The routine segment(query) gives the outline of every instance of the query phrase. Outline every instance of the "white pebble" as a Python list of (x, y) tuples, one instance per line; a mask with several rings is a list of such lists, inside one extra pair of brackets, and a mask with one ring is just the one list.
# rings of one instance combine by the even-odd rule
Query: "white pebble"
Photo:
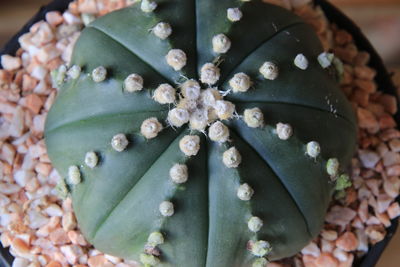
[(312, 142), (307, 143), (306, 150), (307, 153), (310, 157), (315, 158), (320, 154), (320, 147), (319, 143), (315, 141), (310, 141)]
[(299, 54), (295, 57), (294, 62), (295, 66), (303, 70), (306, 70), (308, 68), (308, 64), (309, 64), (307, 59), (303, 54)]
[(327, 68), (331, 65), (334, 58), (334, 54), (325, 52), (324, 52), (320, 54), (317, 59), (322, 68)]

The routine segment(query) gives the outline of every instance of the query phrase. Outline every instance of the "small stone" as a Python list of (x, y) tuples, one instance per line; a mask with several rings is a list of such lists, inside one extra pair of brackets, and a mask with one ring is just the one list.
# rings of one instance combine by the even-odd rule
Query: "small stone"
[(329, 223), (332, 224), (336, 225), (345, 226), (347, 225), (356, 217), (357, 213), (353, 210), (349, 208), (345, 207), (337, 206), (337, 205), (332, 207), (326, 216), (325, 220)]
[(322, 68), (327, 68), (331, 65), (334, 58), (334, 54), (325, 52), (324, 52), (320, 54), (317, 59)]
[(304, 255), (311, 255), (315, 257), (317, 257), (319, 256), (321, 252), (320, 249), (315, 242), (311, 242), (301, 250), (301, 253)]
[(354, 233), (350, 232), (345, 232), (344, 234), (339, 237), (336, 241), (336, 246), (341, 249), (347, 252), (353, 251), (357, 249), (358, 245), (358, 241), (357, 238)]
[(314, 263), (315, 263), (315, 267), (338, 267), (339, 265), (339, 263), (337, 259), (330, 254), (332, 253), (321, 253), (321, 255), (317, 258), (316, 259)]
[(295, 66), (303, 70), (306, 70), (308, 68), (308, 64), (309, 64), (307, 59), (303, 54), (299, 54), (295, 57), (294, 62)]
[(231, 147), (223, 153), (223, 162), (227, 168), (237, 168), (241, 162), (242, 160), (242, 158), (239, 152), (235, 147)]
[(268, 263), (268, 260), (264, 258), (259, 258), (257, 259), (253, 262), (252, 267), (266, 267)]
[(203, 109), (196, 109), (190, 116), (189, 125), (190, 123), (190, 129), (194, 130), (203, 131), (207, 127), (208, 123), (208, 114), (207, 110)]
[(232, 103), (228, 101), (222, 100), (217, 100), (214, 107), (217, 115), (221, 120), (226, 120), (232, 118), (235, 111), (235, 105)]
[(400, 164), (400, 154), (396, 152), (388, 151), (383, 157), (383, 165), (386, 167), (392, 166), (393, 165)]
[(80, 183), (81, 181), (81, 175), (80, 171), (78, 167), (74, 165), (73, 165), (68, 168), (68, 183), (72, 185), (76, 185)]
[(229, 50), (231, 46), (231, 42), (227, 36), (221, 33), (216, 35), (212, 38), (212, 42), (213, 50), (215, 53), (225, 53)]
[(248, 227), (250, 231), (255, 232), (259, 232), (263, 225), (263, 221), (258, 217), (254, 216), (250, 218), (248, 222)]
[(159, 232), (153, 232), (149, 235), (148, 239), (148, 243), (149, 245), (156, 246), (164, 243), (164, 236)]
[(157, 102), (161, 104), (171, 104), (175, 102), (176, 98), (176, 90), (170, 85), (166, 83), (159, 85), (154, 92), (153, 97), (153, 99)]
[(141, 9), (143, 12), (148, 13), (153, 12), (157, 7), (157, 3), (153, 1), (147, 0), (142, 0), (141, 5)]
[(124, 134), (118, 134), (114, 136), (113, 137), (111, 141), (111, 145), (113, 149), (119, 152), (122, 152), (128, 146), (129, 142)]
[(141, 255), (140, 253), (140, 262), (141, 262), (146, 266), (155, 266), (159, 264), (160, 262), (159, 258), (153, 255), (149, 255), (149, 254), (142, 253)]
[(240, 185), (237, 191), (237, 195), (240, 200), (246, 201), (250, 200), (254, 193), (254, 190), (246, 183)]
[(174, 213), (174, 207), (172, 202), (168, 201), (164, 201), (160, 204), (159, 209), (159, 210), (162, 216), (169, 217), (173, 215)]
[(12, 71), (17, 69), (20, 68), (22, 63), (20, 58), (18, 57), (13, 57), (9, 55), (2, 55), (1, 58), (1, 64), (5, 70), (8, 70)]
[(262, 257), (268, 254), (272, 249), (272, 248), (269, 242), (263, 240), (259, 240), (255, 242), (254, 242), (251, 247), (251, 253), (256, 256), (261, 257)]
[(78, 79), (81, 73), (81, 67), (77, 65), (73, 65), (67, 72), (67, 75), (72, 79)]
[(172, 33), (172, 29), (169, 23), (164, 22), (160, 22), (152, 29), (154, 34), (155, 35), (159, 38), (163, 40), (167, 39)]
[(174, 183), (179, 184), (185, 183), (188, 179), (188, 169), (187, 165), (183, 164), (179, 164), (177, 163), (173, 165), (174, 166), (170, 169), (169, 174), (171, 179)]
[(293, 134), (293, 130), (291, 126), (292, 125), (281, 123), (277, 123), (276, 128), (276, 132), (278, 136), (278, 138), (282, 140), (286, 140), (290, 138)]
[(396, 202), (392, 203), (389, 207), (388, 206), (387, 213), (390, 219), (394, 219), (398, 217), (399, 215), (400, 217), (400, 207), (398, 202)]
[(248, 126), (253, 128), (262, 127), (264, 124), (264, 117), (262, 112), (258, 107), (250, 109), (245, 109), (244, 114), (244, 121), (247, 125)]
[(243, 15), (239, 8), (228, 8), (227, 11), (227, 17), (231, 22), (235, 22), (239, 21), (242, 17)]
[(365, 168), (368, 168), (373, 169), (378, 162), (380, 158), (378, 154), (373, 151), (369, 150), (359, 150), (358, 152), (358, 156), (362, 164)]
[(190, 116), (189, 112), (185, 109), (177, 108), (173, 108), (175, 109), (171, 109), (168, 113), (168, 117), (167, 119), (170, 125), (177, 127), (181, 127), (184, 124), (188, 122), (189, 122)]
[(223, 124), (222, 122), (218, 121), (216, 122), (215, 122), (209, 127), (208, 134), (209, 138), (213, 141), (217, 142), (222, 143), (227, 141), (229, 137), (229, 131), (228, 127)]
[(127, 77), (124, 81), (123, 87), (125, 91), (132, 93), (133, 92), (139, 91), (143, 89), (143, 78), (139, 75), (134, 73), (127, 76)]
[(315, 158), (320, 154), (320, 147), (319, 143), (315, 141), (310, 141), (312, 142), (307, 143), (306, 150), (306, 152), (310, 157)]
[(218, 67), (211, 63), (207, 63), (203, 65), (200, 71), (200, 78), (201, 82), (205, 84), (212, 85), (216, 83), (219, 80), (220, 76), (220, 70)]
[(97, 166), (98, 162), (98, 157), (95, 152), (91, 151), (86, 153), (84, 161), (86, 165), (90, 168), (95, 168), (93, 167)]
[(179, 71), (180, 70), (186, 65), (187, 59), (186, 55), (183, 50), (177, 49), (171, 49), (166, 56), (166, 58), (167, 64), (171, 66), (175, 71)]
[(194, 80), (193, 79), (185, 81), (181, 86), (180, 85), (182, 94), (186, 99), (191, 100), (197, 100), (200, 96), (200, 90), (201, 88), (198, 82)]
[(198, 152), (200, 148), (200, 137), (196, 135), (186, 135), (180, 140), (179, 144), (180, 150), (187, 156), (195, 156)]
[(92, 71), (92, 77), (93, 81), (97, 83), (101, 82), (105, 80), (107, 75), (107, 71), (105, 67), (101, 66), (100, 66), (96, 68)]
[(327, 173), (332, 177), (336, 177), (338, 175), (339, 167), (339, 162), (337, 158), (332, 158), (328, 159), (326, 166)]
[(154, 117), (144, 120), (141, 126), (141, 133), (145, 138), (150, 139), (155, 138), (158, 134), (163, 128), (162, 124), (159, 122), (157, 118)]
[(238, 73), (237, 73), (229, 80), (229, 84), (232, 89), (234, 93), (243, 92), (247, 92), (250, 87), (252, 83), (251, 82), (250, 77), (246, 74), (242, 72)]
[(263, 75), (265, 79), (271, 80), (275, 80), (278, 76), (279, 70), (276, 64), (272, 62), (264, 62), (262, 66), (260, 67), (259, 72)]

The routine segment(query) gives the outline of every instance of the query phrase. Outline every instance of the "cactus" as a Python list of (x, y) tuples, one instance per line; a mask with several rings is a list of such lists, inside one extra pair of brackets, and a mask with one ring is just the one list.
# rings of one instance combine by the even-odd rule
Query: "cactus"
[(294, 255), (320, 232), (337, 177), (342, 174), (355, 149), (356, 123), (351, 107), (339, 89), (331, 56), (323, 51), (316, 34), (298, 17), (282, 8), (259, 1), (219, 0), (160, 0), (144, 1), (97, 19), (85, 28), (75, 46), (69, 71), (64, 66), (59, 94), (47, 117), (45, 135), (49, 157), (63, 179), (58, 187), (60, 192), (71, 194), (80, 229), (88, 240), (100, 251), (127, 259), (141, 261), (146, 266), (263, 266), (267, 261)]

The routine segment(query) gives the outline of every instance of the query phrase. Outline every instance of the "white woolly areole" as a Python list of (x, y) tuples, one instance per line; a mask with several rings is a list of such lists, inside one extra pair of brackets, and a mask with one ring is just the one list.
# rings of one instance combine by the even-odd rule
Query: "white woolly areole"
[(189, 112), (185, 109), (179, 108), (173, 108), (175, 109), (171, 109), (168, 113), (168, 117), (167, 119), (170, 125), (177, 127), (181, 127), (181, 126), (189, 121), (190, 116)]
[(105, 80), (107, 75), (107, 71), (105, 67), (101, 66), (100, 66), (96, 68), (92, 71), (92, 77), (93, 81), (97, 83)]
[(153, 117), (150, 118), (145, 120), (144, 120), (141, 125), (141, 133), (145, 138), (150, 139), (155, 138), (158, 134), (163, 128), (162, 124), (159, 122), (157, 118)]
[(141, 9), (142, 11), (147, 13), (152, 12), (157, 8), (157, 3), (153, 1), (147, 0), (142, 0), (141, 5)]
[(332, 53), (331, 53), (324, 52), (320, 54), (317, 59), (322, 68), (327, 68), (331, 65), (334, 58), (334, 54)]
[(154, 92), (153, 97), (153, 99), (157, 102), (161, 104), (171, 104), (175, 102), (176, 98), (176, 89), (174, 88), (170, 85), (166, 83), (159, 85)]
[(278, 136), (278, 138), (282, 140), (286, 140), (290, 138), (292, 136), (293, 132), (293, 131), (292, 127), (288, 124), (281, 123), (277, 123), (276, 128), (276, 132)]
[(70, 166), (69, 165), (68, 172), (68, 183), (72, 185), (76, 185), (80, 183), (81, 181), (81, 175), (80, 171), (78, 167), (74, 165)]
[(184, 97), (189, 100), (197, 100), (200, 96), (200, 90), (201, 88), (198, 82), (192, 79), (190, 80), (188, 80), (181, 84), (181, 91)]
[(253, 232), (257, 232), (261, 229), (263, 225), (263, 221), (258, 217), (256, 216), (254, 216), (250, 218), (248, 222), (248, 226), (249, 230)]
[(134, 92), (139, 91), (143, 89), (143, 78), (139, 75), (135, 73), (128, 75), (127, 77), (124, 81), (124, 90), (128, 92)]
[(140, 256), (140, 262), (144, 264), (146, 266), (155, 266), (159, 264), (160, 263), (160, 259), (157, 257), (153, 255), (144, 253), (141, 253)]
[(176, 163), (171, 168), (169, 172), (170, 177), (173, 182), (178, 184), (185, 183), (188, 179), (188, 169), (187, 165), (183, 164), (180, 164)]
[(163, 40), (164, 40), (169, 37), (172, 33), (172, 29), (169, 23), (163, 22), (159, 22), (153, 29), (153, 33), (159, 38)]
[(303, 70), (306, 70), (308, 68), (308, 64), (309, 64), (307, 59), (303, 54), (299, 54), (295, 57), (294, 62), (295, 66)]
[(258, 258), (253, 262), (252, 267), (263, 267), (267, 266), (268, 262), (268, 260), (264, 258)]
[(237, 191), (237, 197), (241, 200), (246, 201), (250, 200), (254, 193), (254, 191), (247, 183), (243, 183), (245, 184), (240, 185)]
[(231, 46), (231, 42), (228, 37), (224, 34), (221, 33), (216, 35), (212, 38), (212, 42), (213, 50), (215, 53), (225, 53), (229, 50)]
[(158, 232), (152, 232), (149, 236), (147, 242), (149, 245), (154, 246), (160, 245), (164, 243), (164, 237), (162, 233)]
[(187, 156), (195, 156), (198, 152), (200, 148), (200, 137), (196, 135), (186, 135), (180, 140), (179, 144), (180, 150)]
[(250, 77), (246, 74), (242, 72), (239, 73), (237, 73), (229, 80), (229, 84), (233, 91), (233, 92), (237, 93), (238, 92), (247, 92), (251, 85), (251, 81)]
[(278, 77), (279, 71), (278, 67), (275, 63), (271, 62), (264, 62), (262, 66), (260, 67), (259, 71), (263, 76), (266, 79), (270, 80), (274, 80)]
[(266, 241), (262, 240), (258, 240), (252, 244), (251, 251), (253, 255), (260, 257), (262, 257), (269, 253), (271, 250), (272, 249), (270, 243)]
[(71, 79), (75, 79), (79, 78), (79, 77), (81, 73), (81, 67), (77, 65), (73, 65), (67, 72), (67, 74)]
[(340, 165), (339, 162), (337, 158), (331, 158), (329, 159), (328, 160), (326, 166), (327, 173), (332, 177), (336, 177), (339, 173), (339, 169)]
[(227, 17), (230, 21), (235, 22), (239, 21), (242, 17), (243, 15), (239, 8), (228, 8), (227, 11)]
[(191, 129), (194, 130), (202, 131), (207, 127), (208, 123), (208, 114), (207, 110), (203, 109), (196, 109), (190, 116), (189, 124)]
[(235, 147), (231, 147), (223, 153), (223, 162), (226, 167), (231, 168), (236, 168), (240, 165), (242, 158), (239, 152)]
[(174, 206), (172, 202), (168, 201), (163, 201), (159, 206), (159, 210), (162, 216), (169, 217), (173, 215), (174, 213)]
[(129, 142), (124, 134), (118, 134), (114, 136), (113, 137), (111, 141), (111, 145), (113, 149), (119, 152), (121, 152), (127, 147)]
[(264, 125), (264, 117), (262, 112), (259, 108), (255, 107), (256, 108), (249, 109), (245, 109), (244, 114), (244, 122), (250, 127), (255, 128), (260, 127)]
[(97, 166), (98, 162), (98, 157), (95, 152), (91, 151), (86, 153), (84, 161), (86, 165), (90, 168), (95, 168), (93, 167)]
[(320, 154), (320, 147), (319, 143), (315, 141), (310, 141), (312, 142), (307, 143), (306, 150), (306, 152), (310, 157), (315, 158)]
[(206, 84), (211, 85), (215, 84), (219, 79), (220, 77), (220, 70), (218, 67), (211, 63), (207, 63), (203, 65), (200, 71), (200, 78), (201, 82)]
[(213, 88), (209, 88), (207, 89), (202, 91), (201, 94), (201, 103), (205, 106), (209, 107), (213, 107), (216, 103), (217, 100), (221, 100), (222, 98), (222, 97), (218, 90), (217, 90)]
[(217, 115), (221, 120), (226, 120), (232, 118), (235, 111), (235, 105), (229, 101), (221, 100), (216, 101), (216, 102), (214, 107)]
[(208, 135), (211, 140), (217, 142), (222, 143), (227, 141), (229, 137), (229, 131), (228, 127), (221, 122), (220, 121), (216, 121), (218, 122), (214, 122), (209, 128), (208, 131)]
[(186, 65), (187, 59), (185, 52), (180, 49), (171, 49), (166, 56), (166, 60), (168, 65), (169, 65), (176, 71), (180, 70), (181, 69)]

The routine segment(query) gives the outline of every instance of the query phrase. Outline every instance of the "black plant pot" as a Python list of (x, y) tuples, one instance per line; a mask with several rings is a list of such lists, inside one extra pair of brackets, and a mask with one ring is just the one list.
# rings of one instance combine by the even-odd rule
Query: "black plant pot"
[[(314, 0), (316, 5), (320, 5), (330, 22), (334, 22), (339, 28), (347, 30), (353, 37), (359, 50), (368, 52), (370, 56), (369, 66), (377, 70), (377, 74), (375, 80), (378, 86), (378, 90), (391, 95), (396, 95), (396, 88), (391, 78), (392, 74), (388, 73), (379, 55), (361, 31), (360, 28), (355, 25), (353, 21), (344, 15), (341, 11), (325, 0)], [(18, 39), (22, 34), (26, 33), (33, 24), (41, 20), (45, 19), (45, 14), (50, 11), (57, 10), (62, 12), (68, 8), (68, 4), (74, 0), (54, 0), (39, 10), (34, 17), (27, 22), (23, 27), (0, 51), (0, 56), (4, 54), (16, 55), (15, 54), (19, 47)], [(367, 254), (361, 258), (355, 260), (353, 266), (360, 267), (371, 267), (375, 266), (381, 255), (396, 231), (398, 224), (398, 219), (392, 219), (391, 226), (387, 228), (387, 236), (380, 242), (371, 247)], [(0, 246), (0, 267), (10, 267), (12, 263), (13, 259), (8, 250)], [(400, 126), (400, 111), (393, 115), (396, 121)], [(400, 203), (400, 197), (396, 200)], [(0, 62), (0, 68), (2, 67)]]

